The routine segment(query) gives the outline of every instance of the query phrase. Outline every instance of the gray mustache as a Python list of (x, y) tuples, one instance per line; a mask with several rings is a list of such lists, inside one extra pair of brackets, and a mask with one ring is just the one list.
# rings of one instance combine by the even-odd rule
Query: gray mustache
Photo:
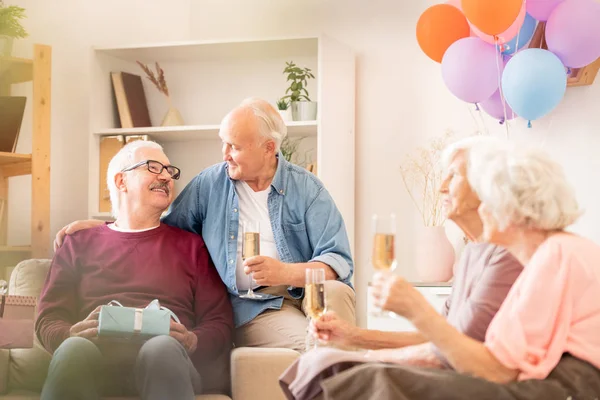
[(155, 183), (150, 186), (150, 190), (152, 190), (158, 188), (160, 189), (161, 188), (165, 190), (168, 195), (170, 192), (170, 190), (167, 184), (160, 182), (156, 182), (158, 183)]

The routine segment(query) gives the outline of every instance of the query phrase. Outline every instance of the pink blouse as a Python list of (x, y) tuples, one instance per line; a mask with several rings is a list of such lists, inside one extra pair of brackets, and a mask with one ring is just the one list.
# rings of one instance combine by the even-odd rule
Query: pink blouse
[(587, 239), (569, 233), (561, 233), (549, 237), (537, 250), (515, 283), (490, 325), (486, 335), (485, 344), (492, 354), (506, 367), (519, 370), (518, 380), (546, 378), (559, 361), (563, 353), (567, 352), (600, 368), (600, 246)]

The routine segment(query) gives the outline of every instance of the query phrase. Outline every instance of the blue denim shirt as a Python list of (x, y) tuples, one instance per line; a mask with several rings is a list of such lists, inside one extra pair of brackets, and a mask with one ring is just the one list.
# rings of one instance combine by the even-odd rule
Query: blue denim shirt
[[(353, 273), (353, 265), (347, 233), (343, 219), (331, 196), (316, 176), (302, 168), (288, 162), (279, 153), (276, 173), (272, 181), (268, 201), (269, 215), (279, 257), (284, 263), (299, 263), (319, 261), (329, 265), (338, 275), (339, 280), (351, 286), (350, 280)], [(236, 328), (245, 324), (267, 309), (281, 309), (283, 297), (269, 295), (264, 299), (240, 299), (236, 283), (236, 265), (239, 216), (238, 209), (238, 198), (233, 180), (228, 177), (227, 164), (223, 162), (205, 169), (190, 182), (172, 204), (162, 222), (202, 235), (212, 259), (229, 292), (233, 307)], [(293, 298), (303, 297), (303, 288), (289, 287), (288, 291)]]

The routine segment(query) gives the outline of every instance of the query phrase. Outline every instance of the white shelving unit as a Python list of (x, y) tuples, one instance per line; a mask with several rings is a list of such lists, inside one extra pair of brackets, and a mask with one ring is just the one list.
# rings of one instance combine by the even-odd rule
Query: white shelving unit
[[(178, 192), (201, 170), (222, 160), (220, 140), (218, 136), (219, 124), (226, 113), (247, 97), (260, 97), (273, 103), (283, 95), (288, 85), (283, 71), (286, 61), (294, 61), (298, 66), (311, 68), (315, 73), (316, 79), (309, 81), (308, 89), (311, 99), (318, 102), (318, 116), (316, 121), (297, 121), (287, 123), (289, 137), (303, 137), (298, 153), (299, 161), (317, 162), (318, 175), (332, 195), (344, 217), (352, 245), (354, 240), (355, 140), (355, 56), (348, 47), (328, 36), (221, 41), (196, 41), (93, 48), (91, 92), (89, 194), (89, 216), (106, 216), (98, 212), (99, 170), (99, 141), (102, 136), (147, 134), (152, 139), (162, 144), (171, 162), (182, 169), (182, 177), (175, 185)], [(124, 71), (142, 76), (151, 119), (154, 126), (148, 128), (120, 129), (109, 72)], [(165, 99), (146, 78), (136, 60), (153, 67), (157, 61), (164, 71), (173, 104), (182, 114), (185, 125), (178, 127), (158, 127), (168, 109)]]
[[(219, 125), (185, 125), (187, 126), (136, 128), (125, 128), (101, 129), (93, 132), (94, 135), (101, 136), (128, 135), (142, 135), (146, 134), (152, 137), (153, 139), (162, 143), (199, 140), (214, 140), (218, 139)], [(293, 137), (317, 137), (317, 121), (291, 121), (286, 124), (288, 129), (288, 136)]]

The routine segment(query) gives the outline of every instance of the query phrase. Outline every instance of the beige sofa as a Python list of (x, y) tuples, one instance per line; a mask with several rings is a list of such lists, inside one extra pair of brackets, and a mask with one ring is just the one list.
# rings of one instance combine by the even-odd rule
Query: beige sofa
[[(233, 351), (231, 357), (231, 395), (234, 400), (261, 400), (266, 399), (275, 400), (284, 398), (278, 384), (278, 377), (299, 355), (296, 351), (283, 349), (237, 348)], [(0, 400), (37, 400), (46, 375), (51, 356), (36, 342), (33, 349), (0, 350)], [(18, 264), (11, 274), (9, 285), (9, 294), (18, 295), (39, 296), (50, 265), (50, 260), (27, 260)], [(195, 399), (210, 400), (226, 400), (231, 398), (224, 395), (200, 395)]]

